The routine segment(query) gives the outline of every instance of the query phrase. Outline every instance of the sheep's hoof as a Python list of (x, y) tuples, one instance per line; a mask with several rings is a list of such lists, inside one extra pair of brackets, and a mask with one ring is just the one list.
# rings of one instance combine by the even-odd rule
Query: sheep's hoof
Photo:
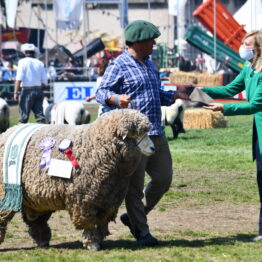
[(49, 246), (49, 242), (43, 242), (41, 243), (37, 243), (37, 247), (40, 248), (48, 248)]
[(89, 243), (87, 244), (83, 244), (83, 246), (89, 250), (96, 251), (102, 250), (101, 249), (101, 245), (98, 243)]

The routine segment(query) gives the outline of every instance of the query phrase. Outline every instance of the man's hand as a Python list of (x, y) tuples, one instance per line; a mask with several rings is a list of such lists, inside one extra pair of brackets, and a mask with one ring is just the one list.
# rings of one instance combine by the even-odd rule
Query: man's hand
[(18, 101), (18, 93), (16, 91), (13, 96), (14, 101)]
[(127, 108), (129, 103), (131, 102), (131, 97), (125, 94), (121, 94), (123, 95), (119, 95), (118, 98), (118, 106), (121, 108)]
[(220, 103), (211, 103), (206, 106), (203, 106), (203, 108), (214, 111), (217, 111), (224, 112), (224, 105)]
[(23, 81), (20, 80), (16, 80), (15, 82), (14, 93), (13, 97), (14, 101), (18, 101), (18, 91), (20, 91), (21, 86), (21, 82)]

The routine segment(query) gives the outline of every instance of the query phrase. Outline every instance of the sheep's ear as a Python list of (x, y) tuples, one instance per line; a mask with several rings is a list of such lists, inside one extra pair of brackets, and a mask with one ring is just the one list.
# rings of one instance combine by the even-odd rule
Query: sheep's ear
[(128, 136), (129, 133), (127, 129), (122, 129), (121, 136), (124, 141)]

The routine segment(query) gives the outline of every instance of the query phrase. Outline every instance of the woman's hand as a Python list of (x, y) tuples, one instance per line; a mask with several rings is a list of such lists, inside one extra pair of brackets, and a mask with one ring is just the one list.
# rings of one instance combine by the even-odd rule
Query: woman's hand
[(203, 106), (203, 108), (214, 111), (217, 111), (224, 112), (224, 104), (218, 103), (211, 103), (205, 106)]
[(86, 98), (86, 102), (90, 102), (96, 97), (94, 96), (87, 96)]

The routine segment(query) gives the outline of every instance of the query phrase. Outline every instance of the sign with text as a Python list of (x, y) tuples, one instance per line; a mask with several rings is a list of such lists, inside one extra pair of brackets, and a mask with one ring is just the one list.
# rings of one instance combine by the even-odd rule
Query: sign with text
[[(96, 89), (96, 82), (55, 82), (54, 85), (54, 103), (59, 103), (65, 100), (76, 100), (84, 102), (86, 97), (95, 95)], [(96, 102), (95, 98), (92, 102), (92, 103), (96, 103)]]

